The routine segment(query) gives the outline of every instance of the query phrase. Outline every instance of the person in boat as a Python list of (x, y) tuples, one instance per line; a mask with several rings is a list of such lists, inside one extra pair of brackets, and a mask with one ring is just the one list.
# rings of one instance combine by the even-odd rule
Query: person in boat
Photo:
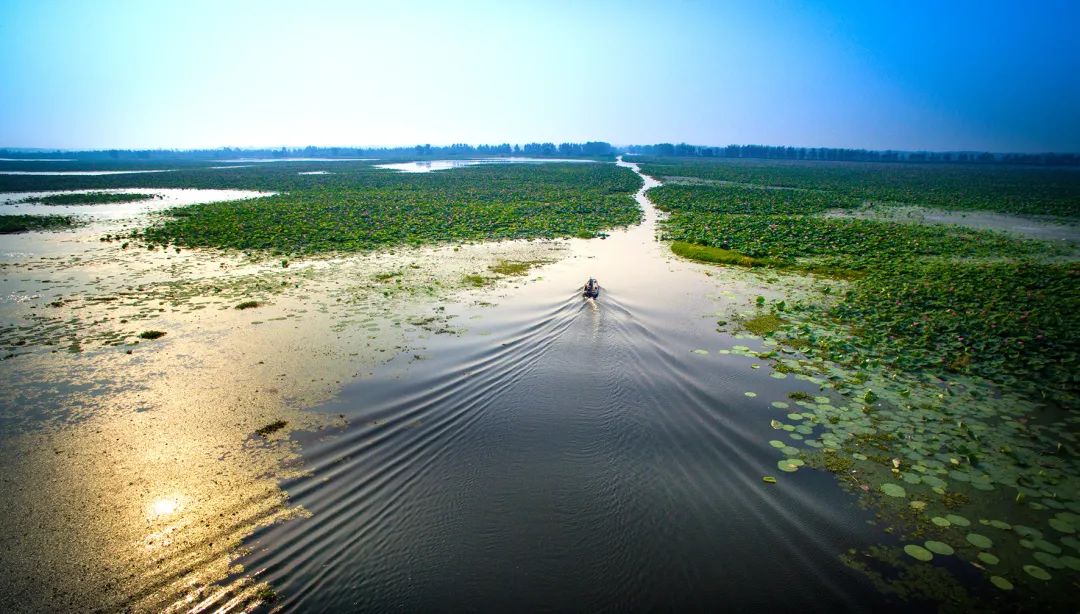
[(595, 298), (599, 296), (600, 289), (599, 285), (595, 278), (590, 278), (587, 282), (584, 287), (584, 295), (591, 298)]

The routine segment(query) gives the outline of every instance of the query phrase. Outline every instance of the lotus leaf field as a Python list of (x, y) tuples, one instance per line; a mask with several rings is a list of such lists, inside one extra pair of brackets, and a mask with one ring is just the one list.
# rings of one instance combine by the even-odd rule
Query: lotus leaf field
[[(999, 232), (944, 225), (926, 225), (820, 216), (834, 197), (837, 208), (854, 206), (848, 187), (833, 196), (832, 185), (854, 172), (850, 165), (758, 164), (689, 161), (650, 167), (675, 176), (740, 176), (743, 180), (780, 181), (814, 187), (806, 190), (778, 190), (763, 186), (665, 185), (648, 192), (658, 207), (670, 213), (665, 226), (666, 238), (676, 241), (677, 253), (690, 253), (685, 244), (708, 246), (777, 267), (815, 272), (852, 280), (838, 300), (794, 302), (796, 309), (852, 326), (852, 339), (826, 348), (837, 360), (871, 359), (888, 362), (907, 370), (970, 374), (1061, 401), (1073, 401), (1079, 393), (1080, 266), (1074, 256), (1078, 247), (1067, 243), (1030, 240)], [(925, 200), (940, 205), (933, 194), (957, 187), (962, 170), (922, 167), (930, 178), (946, 177), (949, 181)], [(974, 191), (989, 171), (974, 167), (967, 178)], [(1080, 172), (1059, 171), (1069, 179), (1076, 195), (1080, 195)], [(905, 169), (900, 176), (914, 182), (912, 171)], [(923, 202), (918, 194), (908, 194), (908, 202)], [(812, 183), (813, 172), (821, 173), (821, 183)], [(1025, 169), (1039, 176), (1047, 169)], [(1021, 170), (997, 169), (1007, 175)]]
[[(123, 175), (0, 176), (0, 192), (124, 188), (183, 188), (248, 189), (278, 192), (275, 196), (254, 200), (197, 205), (169, 210), (139, 237), (152, 244), (249, 250), (269, 250), (280, 253), (308, 254), (367, 250), (387, 246), (453, 241), (579, 236), (591, 237), (601, 230), (638, 223), (642, 214), (632, 197), (641, 181), (631, 170), (601, 163), (567, 164), (482, 165), (435, 173), (404, 173), (378, 168), (367, 162), (288, 163), (215, 167), (188, 161), (174, 164), (169, 172)], [(161, 170), (160, 165), (117, 164), (118, 170)], [(320, 165), (332, 169), (332, 174), (300, 174)]]
[(591, 236), (603, 229), (634, 224), (640, 219), (640, 211), (631, 196), (640, 183), (632, 172), (606, 164), (522, 166), (494, 165), (459, 169), (452, 173), (395, 174), (391, 171), (363, 176), (369, 181), (297, 189), (265, 199), (198, 205), (171, 210), (164, 222), (146, 230), (142, 235), (149, 243), (185, 246), (262, 250), (298, 254), (367, 250), (385, 246), (454, 241)]
[[(787, 400), (764, 399), (772, 408), (765, 420), (782, 438), (768, 442), (782, 454), (777, 466), (783, 473), (798, 472), (804, 465), (833, 472), (877, 514), (878, 522), (900, 542), (894, 547), (875, 546), (841, 557), (884, 592), (937, 602), (943, 609), (1010, 609), (1067, 610), (1080, 566), (1080, 464), (1078, 399), (1080, 395), (1080, 269), (1076, 244), (1029, 240), (1002, 233), (943, 225), (923, 225), (823, 217), (828, 209), (858, 207), (860, 199), (874, 198), (947, 208), (1076, 217), (1080, 194), (1080, 172), (1046, 169), (784, 163), (664, 159), (643, 169), (678, 181), (650, 190), (649, 195), (668, 215), (663, 230), (677, 254), (699, 260), (746, 266), (738, 257), (796, 274), (815, 274), (818, 290), (757, 305), (755, 321), (771, 315), (780, 325), (758, 334), (763, 347), (735, 346), (724, 352), (774, 362), (774, 375), (818, 385), (819, 393), (792, 392)], [(969, 586), (964, 568), (983, 575), (986, 583)], [(729, 257), (712, 258), (710, 248)]]
[(1048, 215), (1074, 219), (1080, 217), (1080, 203), (1075, 199), (1080, 187), (1080, 175), (1072, 168), (953, 164), (911, 164), (789, 161), (748, 159), (712, 160), (643, 158), (642, 171), (663, 180), (686, 178), (715, 182), (730, 182), (755, 187), (784, 188), (819, 191), (830, 194), (839, 207), (854, 200), (887, 203), (917, 204), (953, 210), (984, 211), (1031, 215)]

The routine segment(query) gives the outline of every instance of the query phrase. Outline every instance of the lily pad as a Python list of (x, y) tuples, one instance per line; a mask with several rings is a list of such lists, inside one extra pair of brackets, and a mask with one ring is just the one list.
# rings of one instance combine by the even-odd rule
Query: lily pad
[(985, 549), (991, 548), (993, 545), (993, 541), (987, 537), (977, 533), (970, 533), (966, 536), (966, 540), (972, 545), (978, 548)]
[(1055, 544), (1044, 539), (1039, 539), (1032, 542), (1034, 547), (1047, 553), (1056, 555), (1061, 553), (1062, 549)]
[(785, 402), (779, 401), (775, 401), (771, 403), (772, 407), (779, 409), (785, 409), (789, 408), (789, 404)]
[(944, 517), (952, 524), (961, 527), (967, 527), (971, 524), (969, 520), (962, 516), (954, 514), (948, 514)]
[(1051, 518), (1048, 522), (1049, 526), (1059, 532), (1069, 534), (1073, 534), (1076, 530), (1074, 526), (1069, 522), (1059, 518)]
[(1080, 571), (1080, 558), (1075, 557), (1073, 556), (1068, 555), (1060, 557), (1060, 560), (1065, 566), (1074, 571)]
[(937, 516), (932, 518), (931, 517), (931, 522), (936, 525), (940, 527), (948, 527), (952, 524), (944, 517)]
[(926, 562), (933, 559), (933, 554), (925, 548), (921, 546), (913, 544), (907, 544), (903, 549), (906, 554), (920, 561)]
[(982, 562), (989, 565), (996, 565), (1001, 561), (998, 557), (993, 554), (986, 552), (979, 552), (976, 557)]
[(1066, 565), (1056, 557), (1046, 552), (1038, 551), (1034, 553), (1033, 557), (1044, 566), (1055, 569), (1063, 569)]
[(1044, 569), (1035, 565), (1029, 565), (1023, 565), (1023, 570), (1031, 576), (1037, 579), (1045, 581), (1050, 580), (1052, 576)]
[(928, 540), (924, 545), (926, 549), (936, 554), (948, 556), (954, 554), (955, 550), (949, 545), (943, 542), (932, 540)]
[(771, 484), (776, 484), (777, 482), (776, 478), (772, 476), (763, 476), (762, 480), (766, 483)]
[(804, 460), (793, 458), (789, 458), (787, 459), (783, 459), (777, 462), (777, 466), (781, 471), (788, 472), (795, 472), (799, 467), (804, 465)]
[(746, 397), (753, 398), (757, 396), (758, 395), (754, 392), (748, 391), (743, 393)]
[(709, 354), (708, 350), (702, 349), (693, 349), (692, 352), (699, 355), (707, 355)]
[(886, 483), (881, 485), (880, 490), (888, 496), (901, 498), (906, 496), (906, 492), (903, 487), (892, 483)]
[(1011, 590), (1014, 588), (1012, 583), (1008, 580), (1000, 576), (991, 576), (990, 581), (994, 586), (1002, 590)]

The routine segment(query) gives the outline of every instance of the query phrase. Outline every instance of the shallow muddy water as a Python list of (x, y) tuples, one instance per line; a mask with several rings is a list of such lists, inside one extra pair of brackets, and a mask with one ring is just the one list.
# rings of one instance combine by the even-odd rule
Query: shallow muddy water
[(854, 210), (835, 210), (825, 213), (831, 217), (844, 217), (883, 220), (906, 223), (954, 225), (981, 230), (997, 230), (1035, 239), (1051, 241), (1067, 241), (1080, 244), (1080, 228), (1074, 223), (1059, 219), (1029, 217), (984, 211), (953, 211), (905, 205), (877, 205)]
[[(125, 217), (110, 219), (93, 216), (87, 225), (62, 231), (0, 236), (0, 482), (6, 487), (0, 501), (0, 611), (188, 611), (204, 601), (230, 611), (251, 608), (259, 588), (234, 563), (242, 539), (256, 527), (306, 512), (290, 503), (277, 482), (303, 470), (288, 432), (339, 425), (340, 418), (300, 410), (328, 400), (342, 385), (408, 349), (402, 335), (441, 298), (461, 286), (464, 275), (483, 273), (501, 260), (553, 261), (567, 250), (562, 241), (544, 241), (442, 246), (307, 259), (283, 268), (279, 260), (200, 250), (149, 250), (128, 239), (101, 240), (148, 224), (154, 216), (134, 214), (138, 203), (128, 203)], [(288, 426), (264, 438), (256, 430), (280, 422)], [(148, 329), (167, 333), (154, 341), (139, 336)], [(214, 198), (195, 189), (184, 195)], [(252, 301), (258, 305), (240, 310), (238, 304)]]
[(157, 169), (153, 170), (111, 170), (107, 171), (103, 170), (95, 171), (0, 171), (0, 175), (18, 175), (41, 176), (91, 176), (114, 175), (156, 173), (171, 172), (176, 169)]
[(547, 163), (592, 163), (592, 160), (542, 158), (509, 157), (503, 158), (448, 160), (416, 161), (375, 165), (376, 167), (412, 173), (422, 173), (471, 166), (487, 164), (514, 164)]
[[(273, 193), (247, 190), (197, 189), (173, 189), (155, 188), (151, 189), (112, 189), (0, 193), (0, 214), (59, 215), (71, 215), (88, 216), (101, 220), (112, 220), (135, 217), (150, 212), (181, 206), (204, 203), (249, 199), (273, 195)], [(123, 203), (81, 204), (75, 205), (49, 205), (25, 201), (29, 199), (55, 195), (83, 193), (142, 194), (148, 196), (146, 200)], [(17, 236), (5, 238), (5, 242), (20, 242)], [(29, 242), (37, 242), (35, 237), (29, 237)]]
[[(763, 483), (762, 475), (777, 475), (778, 451), (770, 446), (769, 406), (792, 390), (817, 391), (809, 382), (772, 379), (766, 364), (726, 352), (734, 344), (760, 345), (715, 332), (718, 311), (745, 308), (745, 296), (758, 291), (746, 274), (677, 260), (654, 238), (656, 216), (643, 191), (638, 196), (646, 211), (645, 223), (602, 240), (574, 241), (571, 256), (541, 269), (537, 280), (515, 287), (495, 305), (458, 303), (437, 312), (468, 328), (460, 335), (413, 340), (414, 354), (399, 357), (351, 385), (318, 412), (346, 418), (349, 426), (315, 434), (298, 434), (307, 473), (282, 485), (311, 516), (262, 529), (247, 542), (253, 552), (240, 561), (259, 581), (269, 581), (286, 610), (535, 610), (785, 608), (868, 610), (892, 605), (839, 560), (839, 553), (887, 540), (826, 472), (783, 473), (777, 486)], [(584, 300), (578, 288), (591, 275), (604, 286), (598, 301)]]

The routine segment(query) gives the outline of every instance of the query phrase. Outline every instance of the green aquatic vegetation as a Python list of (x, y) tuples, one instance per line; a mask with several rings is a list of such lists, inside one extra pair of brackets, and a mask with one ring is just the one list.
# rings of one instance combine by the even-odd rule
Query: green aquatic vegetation
[(965, 257), (969, 258), (995, 256), (1013, 257), (1063, 253), (1063, 249), (1040, 241), (1017, 238), (1003, 233), (950, 226), (904, 224), (872, 220), (786, 215), (738, 215), (691, 211), (676, 211), (663, 223), (664, 239), (714, 247), (739, 253), (754, 259), (765, 259), (784, 266), (804, 266), (812, 270), (834, 269), (865, 270), (875, 263), (899, 261), (931, 256)]
[(770, 335), (781, 329), (788, 322), (774, 313), (764, 313), (742, 321), (742, 326), (747, 330), (755, 335), (764, 336)]
[(746, 188), (781, 187), (826, 193), (839, 202), (849, 199), (882, 203), (903, 203), (957, 210), (978, 210), (1027, 215), (1049, 215), (1075, 218), (1080, 216), (1080, 204), (1075, 197), (1080, 191), (1080, 169), (1060, 167), (992, 166), (960, 164), (867, 163), (744, 159), (646, 158), (641, 165), (643, 173), (662, 178), (691, 177), (699, 180), (731, 182)]
[(79, 224), (74, 216), (50, 215), (0, 215), (0, 234), (8, 234), (31, 231), (48, 230), (56, 230), (70, 228)]
[(993, 541), (989, 538), (983, 535), (976, 533), (968, 533), (965, 539), (972, 545), (978, 548), (985, 549), (990, 549), (993, 545)]
[(482, 276), (482, 275), (471, 274), (469, 275), (465, 275), (462, 279), (463, 283), (469, 286), (476, 287), (483, 287), (494, 283), (494, 278)]
[(777, 467), (782, 471), (790, 473), (797, 471), (799, 467), (803, 466), (806, 463), (802, 460), (797, 458), (786, 458), (777, 462)]
[(147, 243), (246, 250), (268, 250), (297, 254), (372, 250), (381, 246), (414, 245), (452, 241), (566, 237), (584, 233), (594, 235), (603, 229), (636, 224), (642, 213), (631, 196), (641, 182), (630, 170), (607, 164), (553, 164), (549, 165), (486, 165), (428, 174), (365, 173), (333, 175), (333, 182), (306, 185), (276, 196), (239, 201), (202, 204), (169, 210), (160, 223), (143, 231), (141, 236)]
[(1023, 566), (1023, 570), (1032, 577), (1039, 580), (1046, 581), (1050, 580), (1052, 577), (1046, 570), (1038, 566), (1029, 564)]
[(289, 422), (282, 420), (278, 420), (259, 428), (254, 432), (258, 435), (264, 438), (286, 427)]
[[(852, 464), (835, 472), (846, 487), (861, 495), (861, 502), (878, 510), (879, 518), (904, 539), (918, 539), (924, 550), (939, 555), (951, 548), (960, 558), (995, 568), (993, 574), (1002, 577), (1026, 576), (1021, 566), (1029, 563), (1054, 574), (1052, 591), (1033, 596), (1027, 583), (1017, 587), (1026, 597), (1050, 604), (1057, 603), (1067, 577), (1054, 569), (1071, 569), (1070, 562), (1080, 566), (1080, 558), (1065, 559), (1064, 547), (1080, 549), (1080, 542), (1050, 525), (1051, 520), (1064, 529), (1080, 517), (1077, 458), (1071, 451), (1079, 418), (1069, 413), (1038, 413), (1038, 405), (1011, 394), (987, 394), (984, 380), (947, 381), (935, 378), (912, 379), (912, 375), (881, 369), (839, 365), (823, 356), (780, 358), (804, 372), (821, 374), (816, 379), (823, 391), (832, 388), (837, 394), (801, 397), (798, 424), (816, 417), (817, 430), (802, 442), (821, 450), (806, 457), (812, 467), (829, 469), (826, 459), (843, 458)], [(1003, 508), (1010, 522), (983, 518), (978, 521), (987, 531), (974, 532), (969, 528), (988, 507)], [(904, 498), (887, 496), (894, 486), (921, 505), (903, 505)], [(1027, 556), (1015, 556), (1018, 545), (1032, 550)], [(1018, 504), (1012, 501), (1017, 490), (1028, 495)], [(775, 421), (773, 427), (788, 430), (789, 426)]]
[(489, 265), (489, 270), (498, 275), (509, 276), (518, 276), (525, 275), (533, 267), (543, 262), (537, 261), (513, 261), (503, 260), (493, 265)]
[(1062, 397), (1080, 394), (1080, 263), (986, 262), (982, 263), (909, 262), (870, 272), (864, 279), (854, 282), (840, 303), (823, 311), (840, 321), (859, 325), (858, 349), (910, 371), (928, 370), (976, 375), (996, 382), (1027, 388), (1037, 397)]
[(689, 243), (681, 241), (676, 241), (671, 244), (671, 251), (681, 257), (701, 262), (749, 267), (779, 265), (779, 263), (768, 259), (754, 258), (730, 250), (704, 245)]
[(268, 585), (262, 585), (252, 595), (253, 599), (260, 603), (267, 604), (273, 603), (277, 600), (278, 596), (275, 590)]
[(943, 542), (934, 540), (929, 540), (924, 543), (925, 548), (935, 554), (946, 556), (952, 555), (956, 552), (953, 547)]
[(1006, 591), (1013, 590), (1014, 586), (1010, 581), (1000, 576), (991, 576), (990, 580), (993, 585), (998, 588)]
[(919, 561), (927, 562), (933, 559), (933, 553), (929, 550), (921, 546), (914, 544), (907, 544), (903, 549), (905, 553)]
[(906, 497), (906, 490), (901, 486), (891, 483), (886, 483), (881, 485), (880, 490), (886, 495), (892, 497), (901, 498)]
[(56, 206), (63, 205), (84, 205), (138, 202), (162, 197), (156, 194), (90, 192), (88, 193), (65, 193), (25, 198), (22, 202)]
[(721, 186), (668, 184), (649, 190), (649, 197), (660, 210), (667, 211), (696, 211), (732, 214), (813, 214), (836, 208), (853, 208), (860, 204), (860, 200), (819, 191), (799, 190), (786, 190), (730, 185)]

